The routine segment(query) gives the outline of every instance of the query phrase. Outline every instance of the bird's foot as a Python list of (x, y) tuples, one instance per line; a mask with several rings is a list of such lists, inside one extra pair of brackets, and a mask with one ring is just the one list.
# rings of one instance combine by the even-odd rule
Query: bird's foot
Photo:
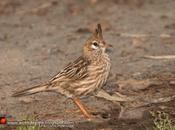
[(98, 113), (95, 109), (87, 108), (86, 109), (86, 110), (88, 113), (86, 117), (85, 117), (83, 113), (82, 115), (82, 111), (78, 109), (69, 109), (65, 110), (65, 113), (69, 113), (72, 114), (72, 113), (79, 116), (79, 117), (86, 118), (88, 118), (86, 119), (90, 121), (93, 120), (95, 118)]
[(79, 109), (69, 109), (64, 112), (68, 113), (72, 113), (79, 116), (81, 118), (85, 118), (89, 121), (92, 121), (98, 119), (96, 118), (107, 119), (109, 118), (109, 114), (103, 111), (97, 111), (96, 109), (92, 108), (86, 107), (86, 111), (90, 114), (89, 115), (88, 117), (83, 116), (85, 115), (83, 114), (82, 113)]

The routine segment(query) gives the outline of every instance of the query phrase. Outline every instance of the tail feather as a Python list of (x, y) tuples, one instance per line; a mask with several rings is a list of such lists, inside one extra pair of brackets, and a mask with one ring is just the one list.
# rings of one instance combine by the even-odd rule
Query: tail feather
[(40, 92), (47, 91), (47, 85), (38, 85), (40, 86), (36, 86), (26, 89), (23, 90), (15, 93), (11, 96), (13, 97), (16, 97), (25, 96), (33, 94)]

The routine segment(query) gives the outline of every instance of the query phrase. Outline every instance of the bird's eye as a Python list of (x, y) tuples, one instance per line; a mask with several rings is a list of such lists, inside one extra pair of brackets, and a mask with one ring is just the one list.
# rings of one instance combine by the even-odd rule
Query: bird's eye
[(93, 43), (94, 46), (98, 47), (98, 44), (95, 40)]
[(94, 49), (98, 49), (99, 47), (98, 43), (96, 42), (98, 41), (93, 41), (92, 44), (92, 48)]

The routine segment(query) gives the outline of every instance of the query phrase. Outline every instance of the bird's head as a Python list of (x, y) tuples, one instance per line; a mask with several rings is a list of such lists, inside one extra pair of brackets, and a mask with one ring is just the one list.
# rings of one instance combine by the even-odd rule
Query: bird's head
[(111, 45), (106, 43), (103, 38), (102, 29), (100, 24), (97, 24), (97, 26), (92, 35), (86, 42), (84, 46), (84, 55), (90, 57), (96, 57), (100, 56), (104, 54), (106, 54), (106, 50), (111, 47), (113, 46)]

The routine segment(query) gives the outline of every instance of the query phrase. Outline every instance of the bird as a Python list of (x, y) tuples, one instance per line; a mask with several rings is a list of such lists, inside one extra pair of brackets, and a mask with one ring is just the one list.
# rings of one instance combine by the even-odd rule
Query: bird
[(111, 65), (111, 61), (107, 50), (111, 50), (109, 49), (113, 46), (112, 45), (107, 43), (106, 42), (103, 37), (101, 24), (97, 24), (92, 34), (85, 42), (82, 51), (83, 49), (81, 56), (75, 60), (76, 61), (71, 62), (66, 66), (58, 73), (55, 76), (45, 83), (29, 88), (17, 92), (12, 95), (14, 97), (18, 97), (25, 96), (41, 92), (52, 91), (56, 92), (69, 98), (75, 103), (82, 113), (88, 120), (92, 120), (92, 116), (88, 111), (81, 101), (80, 98), (88, 95), (94, 92), (95, 92), (99, 91), (106, 82), (108, 78), (110, 71)]

